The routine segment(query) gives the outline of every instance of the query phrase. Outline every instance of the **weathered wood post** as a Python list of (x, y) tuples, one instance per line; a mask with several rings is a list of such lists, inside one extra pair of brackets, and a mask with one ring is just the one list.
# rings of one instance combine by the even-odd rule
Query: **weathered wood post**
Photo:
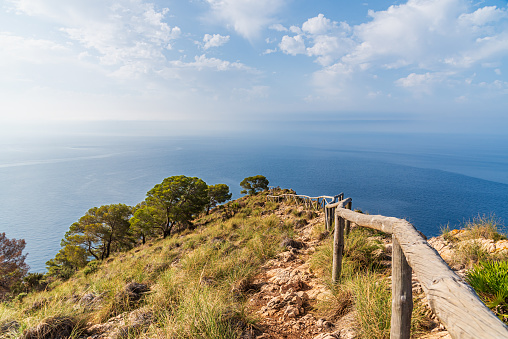
[(335, 217), (334, 239), (333, 246), (333, 252), (332, 275), (332, 283), (338, 283), (341, 274), (342, 264), (342, 260), (344, 244), (344, 219), (338, 216), (338, 214), (334, 213)]
[[(348, 220), (346, 220), (345, 225), (345, 234), (346, 236), (349, 235), (351, 226), (351, 222)], [(347, 203), (346, 208), (347, 209), (351, 210), (352, 208), (352, 203), (351, 201)]]
[(398, 241), (394, 235), (392, 235), (392, 304), (391, 327), (390, 339), (410, 339), (411, 318), (413, 306), (412, 293), (412, 270), (407, 261), (400, 245)]
[(330, 220), (329, 213), (330, 209), (325, 207), (325, 230), (327, 230), (327, 232), (330, 228), (329, 223), (330, 223), (329, 218)]

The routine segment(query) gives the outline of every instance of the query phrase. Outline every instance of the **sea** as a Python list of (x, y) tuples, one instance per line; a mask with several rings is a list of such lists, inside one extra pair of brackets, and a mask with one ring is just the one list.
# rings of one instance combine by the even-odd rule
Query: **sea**
[(508, 217), (508, 138), (504, 136), (446, 134), (354, 133), (331, 137), (315, 134), (302, 139), (297, 136), (259, 135), (171, 136), (86, 134), (47, 136), (36, 138), (4, 138), (0, 140), (0, 232), (5, 232), (8, 238), (25, 239), (27, 260), (32, 272), (46, 272), (45, 263), (59, 252), (61, 240), (70, 226), (94, 206), (117, 203), (135, 205), (144, 199), (147, 191), (167, 177), (177, 175), (198, 176), (210, 184), (225, 183), (230, 187), (234, 199), (241, 196), (239, 184), (244, 177), (261, 174), (268, 178), (271, 186), (294, 189), (297, 193), (311, 196), (344, 194), (352, 198), (353, 206), (367, 213), (405, 218), (428, 237), (438, 235), (443, 227), (455, 228), (476, 217), (486, 215), (499, 221), (502, 232)]

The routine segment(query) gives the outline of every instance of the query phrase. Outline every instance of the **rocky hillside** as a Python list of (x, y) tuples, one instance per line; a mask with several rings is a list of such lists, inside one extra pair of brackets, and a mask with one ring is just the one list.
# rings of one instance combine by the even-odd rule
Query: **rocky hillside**
[[(168, 239), (151, 241), (128, 252), (120, 253), (103, 262), (93, 262), (66, 281), (51, 281), (45, 291), (19, 295), (13, 300), (0, 305), (0, 338), (260, 338), (389, 338), (391, 238), (381, 234), (354, 228), (346, 241), (343, 279), (339, 285), (330, 285), (331, 249), (331, 235), (324, 230), (324, 213), (289, 203), (266, 202), (266, 192), (233, 201), (194, 221), (195, 229), (174, 235)], [(413, 285), (415, 304), (413, 334), (421, 338), (447, 338), (446, 332), (427, 306), (422, 290), (415, 278)], [(460, 240), (462, 232), (450, 233), (428, 241), (451, 260), (450, 264), (458, 271), (467, 269), (470, 262), (455, 262), (457, 256), (452, 252), (462, 247), (461, 242), (472, 240), (465, 236)], [(493, 240), (480, 245), (500, 252), (505, 243)]]

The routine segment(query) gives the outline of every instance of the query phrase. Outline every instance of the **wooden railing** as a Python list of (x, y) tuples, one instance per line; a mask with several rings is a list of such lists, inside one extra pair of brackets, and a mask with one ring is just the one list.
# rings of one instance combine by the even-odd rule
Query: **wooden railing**
[(392, 234), (392, 299), (391, 338), (410, 338), (411, 315), (413, 306), (412, 297), (412, 272), (414, 272), (425, 293), (431, 309), (440, 320), (453, 338), (481, 339), (508, 338), (508, 329), (483, 303), (472, 288), (468, 285), (453, 271), (447, 265), (436, 250), (432, 248), (412, 224), (405, 220), (396, 218), (377, 215), (367, 215), (355, 212), (345, 208), (351, 199), (347, 199), (333, 205), (326, 205), (324, 209), (335, 208), (335, 226), (334, 243), (337, 247), (337, 264), (335, 279), (339, 279), (344, 240), (344, 233), (345, 221), (352, 222), (361, 227), (365, 227)]
[(296, 194), (286, 193), (277, 194), (271, 190), (275, 194), (267, 195), (267, 199), (271, 201), (278, 201), (276, 202), (285, 201), (291, 201), (297, 203), (303, 204), (306, 208), (313, 208), (317, 209), (322, 208), (324, 209), (326, 205), (339, 201), (343, 199), (344, 193), (334, 196), (324, 196), (312, 197), (305, 195), (300, 195)]
[[(447, 265), (436, 250), (432, 248), (412, 224), (406, 220), (378, 215), (367, 215), (351, 211), (351, 198), (343, 199), (342, 193), (339, 200), (324, 205), (325, 216), (329, 216), (333, 213), (335, 221), (332, 278), (334, 282), (338, 282), (340, 278), (344, 245), (344, 234), (350, 223), (384, 232), (392, 235), (392, 294), (391, 339), (410, 339), (411, 316), (413, 307), (412, 292), (412, 273), (414, 272), (424, 291), (430, 307), (454, 339), (489, 339), (508, 338), (508, 328), (483, 303), (472, 288), (467, 284), (453, 271)], [(331, 229), (331, 218), (325, 218), (326, 228)]]

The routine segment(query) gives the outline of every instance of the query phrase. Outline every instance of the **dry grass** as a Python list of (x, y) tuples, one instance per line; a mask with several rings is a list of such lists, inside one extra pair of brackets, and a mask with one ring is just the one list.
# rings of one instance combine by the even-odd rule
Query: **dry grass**
[[(53, 324), (60, 323), (73, 338), (80, 331), (83, 323), (105, 323), (108, 319), (142, 308), (153, 314), (151, 322), (141, 330), (129, 329), (126, 333), (126, 337), (175, 338), (236, 338), (243, 328), (253, 321), (245, 314), (245, 299), (237, 287), (241, 281), (247, 281), (258, 272), (261, 265), (283, 249), (279, 246), (282, 239), (291, 235), (290, 227), (274, 215), (266, 217), (254, 211), (264, 204), (264, 196), (260, 195), (241, 199), (235, 206), (235, 216), (224, 219), (221, 209), (195, 222), (201, 226), (193, 231), (188, 231), (164, 240), (155, 240), (127, 252), (119, 253), (98, 265), (90, 266), (72, 276), (68, 281), (54, 281), (47, 292), (32, 293), (19, 300), (0, 304), (0, 324), (15, 320), (20, 324), (12, 336), (19, 337), (25, 329), (33, 338), (52, 331)], [(127, 284), (133, 282), (144, 284), (150, 289), (134, 300), (124, 290)], [(81, 298), (86, 295), (96, 298), (89, 304), (81, 303)]]
[(464, 228), (468, 234), (465, 239), (476, 239), (480, 238), (489, 239), (496, 241), (506, 239), (506, 237), (503, 233), (504, 227), (500, 221), (496, 219), (494, 215), (485, 215), (481, 216), (478, 216), (469, 221), (466, 222)]

